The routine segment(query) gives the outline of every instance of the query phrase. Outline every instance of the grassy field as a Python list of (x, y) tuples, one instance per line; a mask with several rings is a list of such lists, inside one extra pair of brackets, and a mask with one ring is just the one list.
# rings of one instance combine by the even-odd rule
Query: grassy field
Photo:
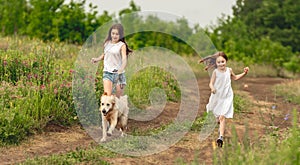
[[(24, 140), (42, 132), (48, 123), (54, 123), (65, 126), (80, 125), (74, 106), (74, 102), (72, 92), (72, 78), (76, 71), (74, 68), (74, 63), (80, 50), (80, 46), (70, 45), (59, 43), (45, 43), (41, 41), (21, 37), (17, 38), (3, 37), (0, 40), (0, 81), (1, 85), (0, 92), (0, 146), (5, 147), (13, 145), (21, 145)], [(214, 164), (299, 164), (300, 160), (300, 138), (299, 123), (297, 115), (300, 111), (296, 109), (289, 115), (293, 120), (293, 126), (280, 136), (264, 136), (260, 142), (256, 144), (251, 144), (246, 141), (243, 144), (233, 137), (231, 145), (227, 145), (221, 153), (217, 150), (214, 154)], [(164, 90), (168, 102), (178, 102), (180, 99), (180, 91), (178, 84), (173, 76), (162, 69), (157, 67), (151, 67), (141, 71), (133, 77), (127, 90), (132, 102), (139, 108), (143, 108), (149, 106), (151, 101), (148, 97), (151, 93), (151, 88), (158, 87)], [(63, 154), (52, 155), (47, 157), (39, 157), (25, 161), (21, 164), (110, 164), (102, 158), (113, 158), (118, 156), (118, 154), (111, 152), (99, 145), (90, 147), (86, 149), (79, 149)], [(277, 95), (282, 96), (287, 101), (300, 105), (300, 85), (299, 80), (291, 80), (287, 82), (276, 86), (271, 91)], [(251, 65), (251, 71), (248, 76), (253, 77), (271, 77), (277, 74), (268, 66)], [(190, 66), (198, 79), (207, 75), (207, 73), (202, 71), (204, 66), (194, 63), (201, 57), (183, 57)], [(250, 106), (247, 102), (247, 97), (241, 94), (236, 94), (234, 100), (236, 113), (245, 113)], [(102, 79), (102, 72), (100, 67), (95, 80), (95, 92), (98, 98), (103, 90), (101, 81)], [(191, 132), (197, 132), (203, 124), (203, 117), (197, 117), (191, 128)], [(154, 134), (164, 129), (165, 125), (160, 126), (162, 127), (147, 130), (146, 132), (132, 132), (136, 135)], [(242, 71), (242, 64), (231, 62), (230, 66), (238, 71)], [(196, 158), (194, 162), (188, 163), (183, 160), (179, 159), (177, 164), (198, 164)]]

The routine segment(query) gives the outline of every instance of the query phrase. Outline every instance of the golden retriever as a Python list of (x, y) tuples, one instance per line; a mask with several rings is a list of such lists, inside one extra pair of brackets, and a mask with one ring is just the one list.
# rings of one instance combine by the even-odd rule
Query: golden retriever
[[(121, 132), (121, 136), (125, 135), (124, 134), (123, 130), (124, 131), (127, 125), (128, 115), (129, 110), (128, 106), (127, 95), (123, 96), (119, 98), (113, 95), (108, 96), (106, 92), (101, 96), (101, 100), (100, 111), (102, 115), (102, 130), (103, 135), (101, 141), (101, 142), (105, 142), (107, 139), (107, 135), (111, 137), (113, 130), (117, 127), (119, 127)], [(107, 127), (109, 123), (109, 127), (107, 132)]]

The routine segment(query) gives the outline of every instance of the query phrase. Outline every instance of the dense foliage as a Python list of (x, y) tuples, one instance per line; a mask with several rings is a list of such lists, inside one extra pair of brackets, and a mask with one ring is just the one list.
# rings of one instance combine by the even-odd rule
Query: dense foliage
[(11, 34), (25, 35), (46, 40), (52, 40), (65, 41), (75, 43), (83, 43), (86, 38), (98, 27), (104, 23), (111, 20), (112, 16), (105, 11), (102, 15), (98, 16), (96, 9), (97, 7), (90, 4), (89, 7), (89, 12), (85, 12), (85, 8), (86, 4), (85, 0), (79, 1), (72, 1), (68, 4), (63, 0), (0, 0), (1, 5), (0, 8), (0, 20), (1, 31), (3, 35), (13, 35)]
[(298, 64), (300, 60), (299, 52), (300, 48), (299, 40), (300, 36), (300, 23), (297, 21), (300, 17), (300, 12), (297, 12), (300, 7), (299, 1), (294, 1), (288, 0), (284, 1), (272, 0), (237, 0), (236, 4), (233, 8), (233, 16), (224, 17), (219, 19), (219, 23), (213, 30), (211, 37), (218, 49), (224, 50), (235, 60), (242, 61), (246, 63), (272, 64), (277, 71), (278, 76), (282, 76), (282, 69), (284, 68), (298, 74), (300, 71)]
[[(232, 16), (224, 16), (220, 18), (218, 24), (206, 29), (217, 49), (225, 51), (232, 59), (249, 64), (254, 63), (272, 65), (276, 70), (278, 76), (283, 76), (283, 70), (285, 69), (295, 73), (300, 73), (300, 68), (298, 64), (300, 61), (299, 53), (300, 47), (300, 24), (298, 21), (300, 17), (300, 4), (291, 0), (282, 1), (274, 0), (237, 0), (236, 5), (232, 7), (234, 12)], [(150, 27), (154, 29), (159, 29), (164, 28), (170, 34), (177, 34), (181, 36), (189, 36), (183, 39), (191, 42), (200, 40), (195, 40), (203, 30), (197, 25), (191, 28), (185, 18), (180, 19), (175, 22), (169, 22), (161, 19), (155, 16), (150, 16), (145, 19), (137, 15), (127, 15), (141, 10), (133, 1), (130, 2), (129, 7), (119, 11), (117, 16), (104, 11), (101, 15), (97, 11), (98, 7), (91, 4), (88, 5), (88, 11), (86, 11), (87, 6), (85, 0), (72, 0), (68, 3), (63, 0), (0, 0), (0, 26), (2, 35), (25, 35), (45, 40), (60, 41), (81, 44), (99, 27), (104, 24), (117, 18), (122, 18), (122, 23), (132, 30), (142, 27)], [(130, 47), (137, 49), (149, 46), (158, 46), (167, 48), (181, 54), (195, 54), (195, 51), (182, 40), (172, 35), (148, 31), (132, 34), (126, 37), (128, 38)], [(208, 51), (200, 55), (205, 56)]]

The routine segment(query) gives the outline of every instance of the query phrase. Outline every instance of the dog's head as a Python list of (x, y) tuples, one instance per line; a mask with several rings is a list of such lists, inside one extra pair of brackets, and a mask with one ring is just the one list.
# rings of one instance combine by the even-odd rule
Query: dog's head
[(108, 112), (114, 109), (115, 103), (115, 96), (111, 95), (110, 96), (105, 92), (101, 97), (100, 110), (103, 115), (106, 116)]

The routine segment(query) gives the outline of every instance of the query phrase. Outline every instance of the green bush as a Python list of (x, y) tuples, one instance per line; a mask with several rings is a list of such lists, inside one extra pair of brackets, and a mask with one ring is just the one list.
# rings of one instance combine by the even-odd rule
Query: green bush
[(126, 88), (126, 92), (128, 93), (130, 100), (136, 107), (140, 108), (144, 108), (150, 105), (150, 100), (149, 98), (152, 91), (153, 90), (158, 88), (164, 91), (167, 98), (165, 99), (168, 101), (172, 101), (176, 102), (181, 99), (180, 98), (181, 93), (177, 82), (173, 76), (169, 73), (160, 68), (156, 67), (150, 67), (145, 69), (134, 75), (134, 76), (129, 83), (129, 84)]
[(247, 111), (247, 107), (249, 107), (249, 104), (245, 98), (245, 97), (240, 94), (235, 94), (233, 100), (233, 104), (235, 113), (240, 113), (245, 112)]
[(72, 52), (73, 46), (65, 50), (65, 45), (59, 45), (62, 49), (50, 47), (59, 46), (54, 43), (47, 44), (34, 40), (21, 39), (9, 40), (8, 38), (8, 49), (0, 51), (0, 79), (1, 83), (0, 94), (0, 113), (1, 117), (0, 122), (1, 135), (0, 140), (1, 144), (7, 144), (18, 143), (37, 130), (41, 130), (46, 126), (48, 122), (56, 122), (62, 125), (69, 125), (77, 121), (73, 119), (76, 115), (74, 110), (74, 106), (72, 94), (72, 85), (71, 81), (74, 70), (70, 70), (70, 63), (68, 62), (64, 64), (61, 62), (65, 58), (69, 58), (64, 55), (64, 53)]

